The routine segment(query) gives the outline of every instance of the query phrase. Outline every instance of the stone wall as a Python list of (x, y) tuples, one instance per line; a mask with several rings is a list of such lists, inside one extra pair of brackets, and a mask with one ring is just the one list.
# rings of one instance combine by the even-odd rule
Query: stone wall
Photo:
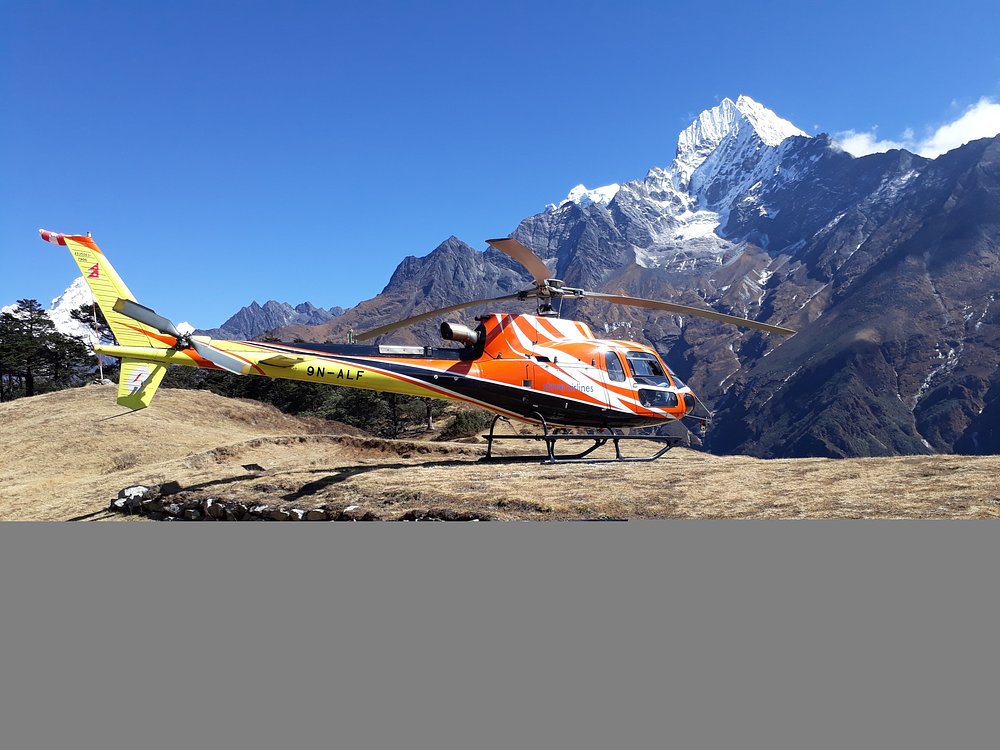
[(129, 515), (139, 515), (153, 520), (172, 521), (382, 521), (386, 520), (405, 521), (469, 521), (492, 520), (488, 516), (459, 512), (449, 509), (411, 509), (400, 515), (382, 516), (353, 504), (344, 508), (332, 508), (326, 505), (306, 508), (264, 504), (251, 504), (227, 499), (190, 497), (183, 492), (164, 492), (162, 487), (137, 485), (122, 489), (110, 505), (110, 510)]

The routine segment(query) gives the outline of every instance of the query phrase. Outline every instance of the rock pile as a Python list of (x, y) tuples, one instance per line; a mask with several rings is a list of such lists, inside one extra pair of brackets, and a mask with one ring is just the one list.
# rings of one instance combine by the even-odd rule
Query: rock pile
[(431, 509), (411, 510), (396, 518), (385, 518), (368, 511), (362, 511), (355, 504), (341, 509), (328, 506), (301, 508), (262, 504), (249, 504), (237, 501), (216, 498), (198, 499), (187, 497), (183, 491), (177, 491), (175, 482), (159, 486), (133, 486), (121, 489), (110, 505), (110, 510), (131, 515), (140, 515), (153, 520), (176, 521), (373, 521), (389, 520), (410, 521), (469, 521), (490, 520), (490, 518), (472, 513), (461, 513), (446, 509)]

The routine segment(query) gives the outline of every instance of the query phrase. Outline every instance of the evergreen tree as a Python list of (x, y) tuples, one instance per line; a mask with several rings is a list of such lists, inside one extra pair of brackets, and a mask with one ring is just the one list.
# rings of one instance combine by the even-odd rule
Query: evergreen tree
[[(97, 335), (97, 340), (100, 345), (107, 345), (116, 343), (111, 329), (100, 307), (96, 303), (82, 305), (71, 311), (70, 316), (73, 320), (83, 323)], [(119, 360), (94, 353), (98, 365), (100, 377), (105, 380), (117, 380), (119, 369)], [(89, 347), (92, 340), (82, 342)]]
[(112, 343), (114, 339), (109, 325), (101, 309), (95, 304), (93, 305), (82, 305), (70, 312), (70, 317), (74, 320), (84, 323), (89, 328), (95, 331), (98, 335), (101, 343)]
[(23, 299), (17, 301), (17, 306), (12, 312), (0, 314), (0, 399), (9, 400), (21, 395), (32, 396), (41, 389), (48, 390), (69, 386), (83, 378), (90, 371), (89, 352), (83, 344), (59, 332), (36, 299)]

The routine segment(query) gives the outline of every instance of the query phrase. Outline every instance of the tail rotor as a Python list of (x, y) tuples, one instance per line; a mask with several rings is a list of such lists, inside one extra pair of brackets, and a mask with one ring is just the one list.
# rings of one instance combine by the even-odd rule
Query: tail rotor
[(192, 335), (193, 329), (183, 330), (150, 308), (130, 300), (118, 299), (114, 305), (114, 310), (125, 316), (176, 339), (176, 349), (193, 348), (198, 355), (222, 370), (239, 375), (246, 375), (250, 370), (250, 364), (213, 346), (210, 337)]

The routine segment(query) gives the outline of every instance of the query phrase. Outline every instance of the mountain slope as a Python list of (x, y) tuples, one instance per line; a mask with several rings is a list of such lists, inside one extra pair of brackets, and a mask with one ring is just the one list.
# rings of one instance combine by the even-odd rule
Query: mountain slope
[[(720, 449), (787, 455), (841, 455), (982, 449), (977, 435), (991, 428), (987, 408), (995, 401), (997, 368), (1000, 363), (997, 295), (1000, 261), (1000, 138), (978, 141), (929, 162), (918, 163), (899, 152), (876, 161), (898, 160), (889, 171), (880, 163), (879, 173), (895, 178), (883, 180), (881, 200), (855, 202), (826, 233), (797, 254), (799, 277), (821, 287), (813, 295), (823, 298), (805, 332), (775, 351), (772, 357), (745, 366), (718, 407), (727, 433), (712, 443)], [(802, 403), (814, 399), (823, 403), (812, 406)], [(853, 162), (861, 168), (870, 157)]]

